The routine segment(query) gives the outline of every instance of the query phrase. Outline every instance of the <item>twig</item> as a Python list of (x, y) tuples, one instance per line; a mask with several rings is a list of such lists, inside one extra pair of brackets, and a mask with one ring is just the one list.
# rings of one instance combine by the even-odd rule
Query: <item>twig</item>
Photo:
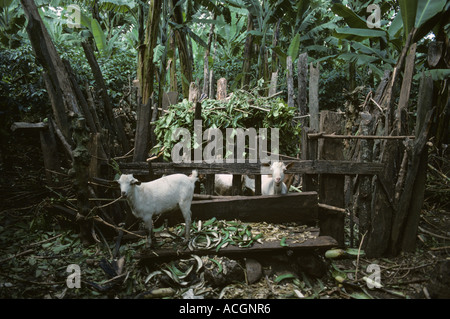
[(358, 279), (357, 274), (359, 266), (359, 261), (361, 248), (365, 237), (367, 233), (367, 230), (362, 236), (361, 238), (360, 245), (359, 245), (357, 257), (355, 271), (355, 281), (359, 280)]
[(115, 229), (119, 231), (123, 231), (124, 232), (135, 236), (141, 238), (145, 239), (146, 237), (127, 230), (120, 227), (118, 227), (107, 222), (100, 218), (101, 217), (96, 216), (92, 218), (94, 219), (94, 220), (104, 224)]
[(39, 245), (46, 242), (50, 241), (59, 237), (63, 235), (61, 234), (54, 236), (50, 238), (37, 242), (29, 244), (28, 246), (34, 246)]
[(431, 235), (431, 236), (447, 240), (450, 240), (450, 237), (448, 237), (436, 234), (429, 231), (419, 226), (418, 228), (421, 232)]
[(434, 247), (430, 248), (430, 250), (435, 251), (437, 250), (450, 249), (450, 246), (444, 246), (440, 247)]
[(16, 254), (12, 256), (5, 258), (1, 260), (0, 259), (0, 264), (4, 262), (15, 258), (21, 256), (28, 254), (34, 251), (34, 249), (29, 249), (27, 250), (26, 250), (22, 252)]
[(447, 180), (450, 181), (450, 178), (441, 172), (439, 171), (430, 164), (428, 164), (428, 167), (433, 170), (437, 173), (442, 177)]
[(319, 203), (318, 202), (318, 206), (324, 209), (333, 211), (343, 213), (347, 212), (346, 211), (345, 209), (338, 207), (325, 204)]
[(370, 101), (376, 105), (381, 112), (384, 117), (384, 112), (382, 108), (374, 99), (370, 98)]

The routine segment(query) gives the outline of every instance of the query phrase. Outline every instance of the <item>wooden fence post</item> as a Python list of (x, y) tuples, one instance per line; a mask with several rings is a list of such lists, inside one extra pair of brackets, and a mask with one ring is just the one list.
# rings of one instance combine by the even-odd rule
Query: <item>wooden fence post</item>
[(288, 101), (287, 103), (289, 107), (295, 107), (294, 96), (294, 89), (293, 70), (293, 64), (292, 57), (288, 56), (286, 60), (287, 68), (287, 85), (288, 97)]
[(310, 63), (310, 71), (309, 94), (309, 102), (310, 124), (310, 128), (315, 129), (313, 130), (319, 131), (319, 95), (318, 91), (319, 87), (319, 64), (314, 68), (313, 63)]
[[(421, 209), (423, 204), (427, 170), (428, 156), (427, 147), (426, 145), (420, 156), (417, 173), (412, 191), (411, 200), (409, 204), (409, 211), (405, 225), (402, 241), (402, 251), (414, 252), (416, 245), (416, 238)], [(418, 105), (415, 134), (416, 140), (420, 137), (419, 135), (425, 123), (426, 112), (431, 108), (433, 100), (433, 79), (429, 76), (422, 75), (419, 90)]]
[(226, 98), (227, 96), (227, 80), (224, 78), (220, 78), (217, 82), (217, 100), (222, 100)]
[[(317, 133), (316, 131), (310, 128), (306, 127), (302, 129), (301, 136), (301, 160), (317, 160), (318, 138), (311, 139), (307, 138), (309, 133)], [(318, 175), (303, 174), (302, 179), (302, 191), (317, 191), (317, 179)]]
[[(297, 97), (298, 105), (300, 116), (303, 116), (307, 115), (307, 84), (308, 66), (307, 61), (308, 57), (307, 53), (303, 53), (299, 56), (297, 64), (298, 80), (298, 88)], [(308, 126), (308, 118), (300, 118), (301, 128)]]
[[(344, 188), (345, 176), (341, 175), (321, 174), (319, 184), (319, 199), (320, 203), (329, 205), (341, 208), (345, 208), (345, 199)], [(344, 220), (345, 215), (341, 212), (337, 212), (320, 208), (319, 211), (319, 223), (321, 231), (321, 235), (328, 235), (336, 239), (339, 245), (344, 245)], [(343, 125), (342, 124), (342, 116), (340, 113), (328, 111), (322, 111), (320, 115), (320, 132), (331, 134), (342, 134)], [(322, 143), (319, 143), (319, 159), (324, 160), (344, 160), (342, 140), (323, 139)]]

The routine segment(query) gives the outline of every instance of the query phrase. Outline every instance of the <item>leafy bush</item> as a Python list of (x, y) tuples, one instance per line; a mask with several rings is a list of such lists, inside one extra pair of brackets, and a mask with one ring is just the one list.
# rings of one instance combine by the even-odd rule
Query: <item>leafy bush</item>
[(39, 118), (47, 115), (50, 110), (44, 84), (41, 78), (42, 68), (36, 64), (32, 49), (30, 45), (25, 45), (15, 49), (0, 49), (0, 75), (1, 73), (0, 87), (1, 113), (8, 114), (8, 118), (12, 120), (17, 120), (26, 113), (31, 114)]
[[(225, 140), (226, 128), (255, 128), (256, 131), (261, 128), (279, 128), (279, 153), (284, 155), (295, 156), (298, 152), (298, 145), (300, 138), (300, 125), (293, 122), (295, 112), (295, 108), (288, 107), (284, 101), (278, 98), (269, 99), (256, 97), (252, 94), (246, 91), (238, 90), (227, 100), (215, 100), (207, 99), (202, 102), (202, 126), (203, 130), (210, 128), (219, 128)], [(168, 111), (155, 122), (155, 131), (156, 139), (160, 142), (150, 151), (154, 153), (162, 151), (165, 161), (170, 159), (171, 151), (178, 141), (172, 139), (172, 134), (178, 128), (187, 128), (193, 138), (194, 134), (194, 104), (185, 100), (179, 103), (170, 106)], [(270, 131), (268, 131), (269, 138), (268, 145), (270, 145)], [(191, 149), (194, 149), (194, 144), (191, 140)], [(207, 144), (203, 141), (204, 146)]]

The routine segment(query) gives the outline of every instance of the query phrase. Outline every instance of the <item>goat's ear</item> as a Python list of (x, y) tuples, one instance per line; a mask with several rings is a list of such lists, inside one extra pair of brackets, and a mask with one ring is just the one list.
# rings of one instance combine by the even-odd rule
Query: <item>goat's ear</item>
[(134, 179), (130, 181), (130, 185), (140, 185), (141, 183), (142, 182), (136, 179)]
[(291, 162), (286, 165), (286, 169), (288, 169), (293, 166), (295, 162)]

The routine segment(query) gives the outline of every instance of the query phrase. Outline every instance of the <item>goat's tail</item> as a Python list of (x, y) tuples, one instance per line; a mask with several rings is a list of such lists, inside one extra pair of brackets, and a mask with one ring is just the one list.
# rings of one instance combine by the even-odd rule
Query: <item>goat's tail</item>
[(192, 175), (190, 175), (190, 179), (195, 183), (198, 179), (198, 172), (197, 170), (193, 170), (192, 173)]

